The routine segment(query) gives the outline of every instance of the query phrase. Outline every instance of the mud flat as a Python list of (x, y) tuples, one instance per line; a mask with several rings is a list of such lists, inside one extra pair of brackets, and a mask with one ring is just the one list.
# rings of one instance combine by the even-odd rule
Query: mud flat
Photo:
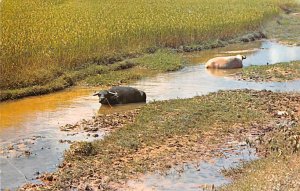
[[(257, 190), (299, 190), (300, 184), (300, 164), (299, 166), (300, 135), (299, 116), (293, 119), (284, 112), (278, 112), (277, 114), (279, 119), (274, 127), (271, 131), (267, 131), (256, 138), (257, 139), (248, 140), (250, 144), (256, 148), (256, 153), (261, 159), (242, 164), (235, 168), (223, 171), (226, 176), (231, 178), (233, 182), (223, 187), (221, 190), (249, 190), (249, 188)], [(281, 116), (285, 115), (285, 117)]]
[(255, 149), (249, 147), (244, 143), (233, 142), (229, 142), (225, 145), (229, 148), (223, 148), (219, 150), (220, 156), (214, 158), (206, 156), (202, 158), (201, 162), (194, 163), (190, 162), (187, 162), (182, 165), (173, 166), (172, 168), (163, 173), (155, 172), (157, 173), (147, 173), (139, 178), (138, 180), (131, 180), (127, 182), (124, 190), (179, 190), (177, 191), (184, 190), (192, 191), (207, 190), (215, 190), (216, 188), (231, 182), (231, 179), (226, 177), (222, 174), (222, 170), (231, 168), (236, 167), (241, 164), (245, 162), (254, 160), (259, 158), (256, 155)]
[[(59, 166), (59, 170), (51, 175), (51, 180), (41, 178), (47, 185), (35, 185), (35, 188), (60, 189), (69, 189), (73, 188), (88, 189), (112, 190), (126, 185), (127, 180), (133, 180), (146, 173), (157, 172), (166, 172), (175, 166), (217, 158), (224, 155), (224, 151), (231, 142), (255, 141), (265, 134), (271, 132), (279, 127), (293, 128), (298, 126), (300, 97), (299, 93), (275, 93), (270, 91), (237, 90), (233, 91), (223, 91), (189, 99), (183, 99), (153, 102), (142, 107), (133, 123), (116, 130), (102, 140), (89, 143), (87, 142), (75, 143), (65, 154), (65, 161)], [(24, 189), (33, 187), (27, 185)]]

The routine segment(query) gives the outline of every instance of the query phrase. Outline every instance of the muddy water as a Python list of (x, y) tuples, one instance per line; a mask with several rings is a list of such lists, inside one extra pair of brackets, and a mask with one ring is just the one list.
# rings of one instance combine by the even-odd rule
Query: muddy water
[(223, 176), (221, 172), (222, 170), (232, 168), (238, 166), (242, 162), (257, 159), (257, 157), (255, 154), (255, 150), (244, 146), (237, 146), (234, 148), (228, 148), (221, 151), (223, 157), (210, 159), (209, 161), (203, 161), (198, 164), (187, 163), (182, 166), (176, 166), (171, 169), (162, 175), (158, 173), (147, 174), (138, 180), (130, 181), (126, 184), (129, 186), (128, 190), (151, 191), (179, 191), (183, 190), (188, 191), (211, 190), (222, 185), (230, 183), (230, 179)]
[[(0, 111), (1, 115), (0, 122), (0, 143), (1, 188), (15, 188), (27, 182), (34, 182), (34, 179), (38, 173), (47, 172), (55, 170), (58, 164), (62, 159), (62, 153), (70, 145), (62, 140), (86, 140), (90, 141), (96, 139), (83, 133), (75, 134), (60, 131), (59, 127), (68, 123), (74, 123), (82, 119), (86, 119), (90, 118), (97, 113), (106, 113), (118, 111), (123, 111), (140, 105), (130, 105), (119, 107), (110, 108), (108, 107), (99, 109), (101, 105), (97, 102), (97, 98), (92, 96), (93, 92), (97, 89), (89, 88), (73, 88), (60, 92), (49, 95), (27, 98), (15, 101), (0, 103)], [(267, 63), (271, 64), (279, 62), (295, 60), (300, 60), (300, 47), (290, 47), (267, 41), (265, 42), (258, 42), (239, 45), (230, 45), (228, 47), (184, 55), (197, 65), (189, 66), (179, 71), (170, 73), (157, 75), (156, 77), (146, 78), (130, 85), (145, 91), (148, 97), (147, 101), (194, 97), (196, 95), (201, 95), (220, 90), (248, 88), (260, 90), (261, 89), (267, 89), (275, 91), (299, 91), (300, 81), (296, 81), (279, 83), (261, 83), (237, 81), (228, 77), (232, 73), (236, 72), (237, 70), (218, 71), (214, 70), (206, 70), (203, 64), (206, 60), (214, 56), (242, 54), (246, 54), (248, 58), (244, 62), (245, 66), (253, 65), (257, 64), (262, 65)]]
[(89, 118), (96, 114), (100, 106), (97, 102), (97, 98), (91, 96), (94, 90), (89, 88), (77, 88), (65, 90), (65, 91), (44, 96), (32, 97), (19, 100), (0, 103), (1, 122), (0, 134), (1, 156), (0, 160), (1, 174), (1, 188), (10, 188), (14, 189), (23, 183), (35, 181), (34, 178), (40, 173), (54, 170), (59, 162), (62, 158), (63, 151), (70, 146), (66, 143), (60, 143), (60, 140), (93, 140), (93, 137), (84, 136), (84, 134), (70, 135), (59, 130), (59, 126), (69, 123), (74, 123), (83, 118)]

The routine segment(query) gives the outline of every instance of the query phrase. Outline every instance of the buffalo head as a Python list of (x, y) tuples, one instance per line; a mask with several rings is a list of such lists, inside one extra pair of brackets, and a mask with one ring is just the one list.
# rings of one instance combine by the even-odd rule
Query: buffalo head
[(98, 96), (99, 98), (99, 103), (104, 104), (111, 104), (109, 103), (114, 102), (116, 101), (118, 97), (118, 93), (117, 92), (113, 92), (106, 90), (101, 90), (103, 91), (99, 91), (99, 92), (94, 94), (94, 96)]

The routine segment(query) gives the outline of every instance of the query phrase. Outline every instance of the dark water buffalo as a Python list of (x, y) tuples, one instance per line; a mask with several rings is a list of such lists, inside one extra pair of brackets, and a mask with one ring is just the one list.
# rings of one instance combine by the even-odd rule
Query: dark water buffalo
[(139, 90), (131, 87), (112, 87), (112, 88), (108, 90), (103, 90), (93, 95), (99, 97), (99, 103), (106, 105), (124, 104), (131, 103), (146, 102), (146, 96), (145, 92)]

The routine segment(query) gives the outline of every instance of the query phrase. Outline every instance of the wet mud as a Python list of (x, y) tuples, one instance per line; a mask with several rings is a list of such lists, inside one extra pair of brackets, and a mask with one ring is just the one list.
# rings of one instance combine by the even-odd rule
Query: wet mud
[(150, 190), (163, 191), (172, 190), (176, 191), (185, 190), (191, 191), (208, 190), (214, 190), (223, 185), (230, 183), (231, 180), (222, 174), (222, 170), (236, 167), (242, 163), (245, 162), (257, 159), (258, 157), (256, 156), (255, 149), (249, 148), (246, 144), (242, 143), (235, 145), (232, 143), (231, 147), (227, 148), (223, 148), (221, 152), (222, 157), (207, 159), (195, 164), (191, 163), (186, 163), (183, 165), (173, 167), (169, 170), (163, 174), (155, 173), (151, 173), (144, 175), (138, 180), (132, 180), (127, 183), (128, 187), (126, 190), (135, 190), (146, 191)]

